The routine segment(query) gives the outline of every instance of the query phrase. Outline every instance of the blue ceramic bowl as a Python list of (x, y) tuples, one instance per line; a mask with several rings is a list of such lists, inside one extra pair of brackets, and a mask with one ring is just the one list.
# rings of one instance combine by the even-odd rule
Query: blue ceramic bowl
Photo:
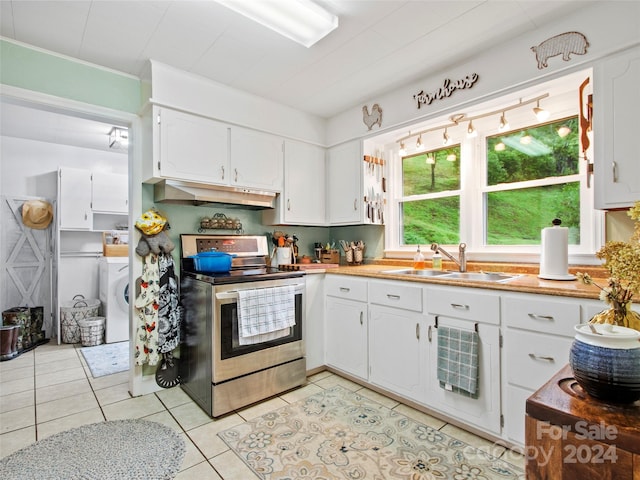
[(589, 333), (587, 325), (577, 325), (576, 329), (577, 333), (570, 351), (569, 362), (577, 382), (589, 395), (601, 400), (619, 403), (631, 403), (640, 399), (640, 332), (630, 329), (600, 325), (596, 325), (598, 333)]

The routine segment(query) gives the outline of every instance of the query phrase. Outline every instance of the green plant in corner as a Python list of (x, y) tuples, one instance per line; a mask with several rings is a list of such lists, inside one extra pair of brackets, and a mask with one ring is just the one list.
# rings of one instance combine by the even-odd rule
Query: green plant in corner
[(632, 208), (628, 211), (628, 215), (635, 220), (634, 232), (628, 242), (614, 241), (609, 241), (596, 253), (597, 257), (604, 260), (604, 266), (609, 272), (608, 286), (604, 287), (595, 283), (589, 274), (577, 273), (578, 279), (586, 284), (597, 286), (601, 290), (600, 298), (610, 307), (591, 318), (590, 323), (607, 323), (635, 329), (640, 331), (640, 314), (631, 310), (633, 296), (640, 294), (640, 201), (637, 201)]

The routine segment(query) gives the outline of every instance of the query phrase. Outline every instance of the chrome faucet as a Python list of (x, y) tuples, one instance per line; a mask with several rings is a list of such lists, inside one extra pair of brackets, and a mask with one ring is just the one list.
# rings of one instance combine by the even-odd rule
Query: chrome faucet
[(459, 243), (459, 260), (458, 260), (445, 250), (437, 243), (432, 243), (430, 248), (435, 252), (439, 252), (458, 265), (460, 272), (466, 272), (466, 243)]

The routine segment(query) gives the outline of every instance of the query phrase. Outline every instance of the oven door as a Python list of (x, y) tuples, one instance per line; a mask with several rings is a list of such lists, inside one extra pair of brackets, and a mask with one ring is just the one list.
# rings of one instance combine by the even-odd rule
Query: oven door
[[(304, 348), (302, 327), (304, 311), (304, 300), (305, 280), (303, 276), (294, 278), (219, 285), (214, 287), (214, 306), (212, 371), (213, 383), (215, 384), (304, 357)], [(240, 345), (238, 331), (238, 318), (237, 314), (238, 290), (243, 289), (249, 289), (273, 287), (286, 285), (295, 285), (295, 326), (291, 327), (288, 335), (276, 339), (249, 345)]]

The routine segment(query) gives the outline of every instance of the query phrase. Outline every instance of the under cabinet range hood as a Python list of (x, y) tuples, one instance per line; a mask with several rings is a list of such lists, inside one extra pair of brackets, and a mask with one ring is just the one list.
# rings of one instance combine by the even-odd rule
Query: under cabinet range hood
[(219, 204), (231, 207), (254, 209), (274, 208), (276, 193), (268, 191), (253, 190), (247, 188), (195, 183), (169, 180), (162, 180), (154, 185), (154, 202), (195, 205)]

